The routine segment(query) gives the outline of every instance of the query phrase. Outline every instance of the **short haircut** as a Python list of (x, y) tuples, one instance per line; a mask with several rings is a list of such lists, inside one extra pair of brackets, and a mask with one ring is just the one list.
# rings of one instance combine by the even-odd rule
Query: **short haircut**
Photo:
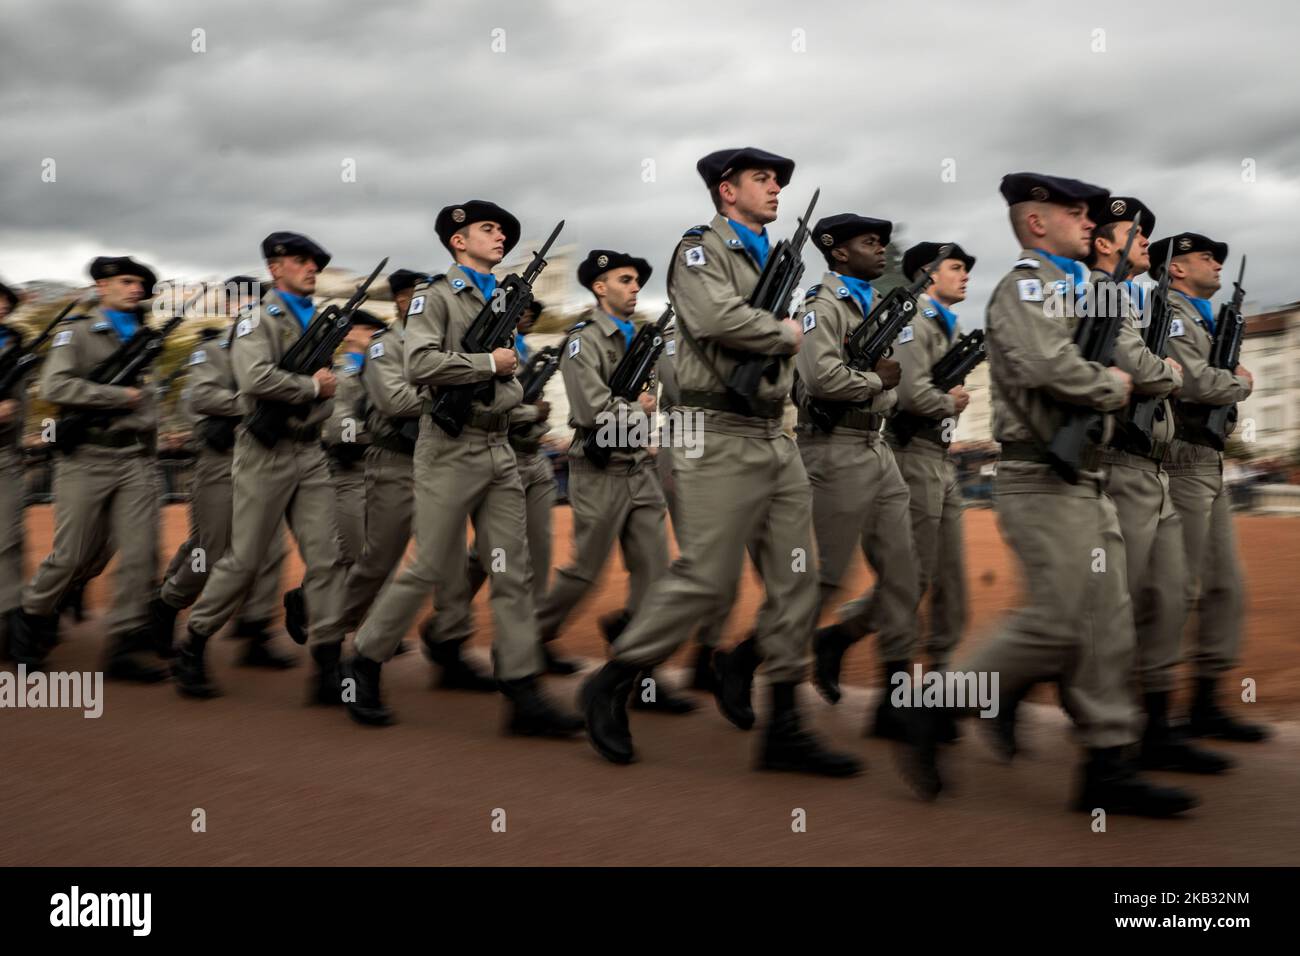
[(734, 173), (726, 177), (717, 184), (709, 187), (709, 192), (717, 212), (721, 213), (722, 209), (722, 201), (720, 193), (720, 188), (721, 182), (730, 182), (735, 188), (739, 183), (741, 170)]
[(1085, 259), (1085, 263), (1090, 266), (1095, 265), (1097, 260), (1096, 243), (1097, 239), (1105, 239), (1108, 241), (1114, 242), (1116, 238), (1116, 228), (1119, 222), (1110, 222), (1096, 228), (1093, 233), (1088, 255)]

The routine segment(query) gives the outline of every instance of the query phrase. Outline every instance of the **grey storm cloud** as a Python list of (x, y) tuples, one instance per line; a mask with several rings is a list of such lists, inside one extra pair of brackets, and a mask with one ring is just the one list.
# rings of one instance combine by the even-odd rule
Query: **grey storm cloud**
[[(158, 265), (161, 274), (219, 275), (257, 267), (259, 239), (274, 229), (305, 231), (358, 271), (387, 254), (395, 265), (440, 269), (448, 260), (433, 234), (433, 216), (441, 205), (470, 197), (492, 198), (521, 215), (529, 237), (566, 218), (565, 243), (627, 249), (663, 266), (682, 230), (713, 214), (693, 165), (701, 154), (726, 145), (759, 145), (799, 161), (773, 235), (787, 235), (815, 185), (823, 188), (819, 214), (850, 210), (895, 220), (905, 241), (952, 238), (980, 257), (963, 314), (976, 321), (997, 276), (1017, 252), (996, 185), (1005, 172), (1027, 169), (1074, 176), (1143, 198), (1158, 214), (1158, 234), (1191, 228), (1221, 238), (1250, 255), (1249, 298), (1264, 305), (1300, 299), (1292, 264), (1300, 199), (1300, 130), (1295, 122), (1300, 71), (1292, 48), (1300, 16), (1289, 3), (942, 3), (548, 2), (90, 3), (8, 0), (0, 46), (0, 171), (0, 274), (9, 280), (84, 278), (84, 263), (97, 252), (132, 253)], [(665, 269), (658, 269), (646, 298), (662, 298)], [(58, 164), (55, 183), (40, 179), (46, 157)], [(356, 182), (342, 182), (343, 162), (355, 161)], [(206, 52), (192, 51), (194, 30), (203, 30)], [(809, 250), (809, 277), (820, 276), (820, 260)], [(1242, 179), (1245, 162), (1254, 162), (1255, 182)]]

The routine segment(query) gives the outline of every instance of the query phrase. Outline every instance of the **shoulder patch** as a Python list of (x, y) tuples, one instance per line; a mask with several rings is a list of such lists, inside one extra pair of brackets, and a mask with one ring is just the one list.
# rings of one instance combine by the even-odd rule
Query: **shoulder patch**
[(843, 299), (848, 298), (850, 295), (848, 288), (844, 286), (840, 286), (835, 290), (835, 294), (838, 298)]
[(579, 353), (581, 345), (581, 338), (574, 338), (569, 343), (567, 355), (571, 358), (575, 356)]
[(816, 320), (815, 311), (810, 310), (803, 317), (802, 329), (805, 334), (815, 328), (816, 324)]
[(1182, 318), (1173, 318), (1170, 323), (1169, 337), (1181, 337), (1185, 335), (1185, 327)]
[(54, 337), (51, 343), (51, 348), (62, 347), (70, 342), (73, 334), (73, 330), (65, 330), (57, 333)]
[(910, 342), (914, 339), (914, 327), (910, 325), (902, 328), (899, 333), (897, 339), (898, 343), (903, 344)]
[(683, 238), (692, 237), (697, 237), (701, 236), (710, 229), (710, 226), (706, 224), (700, 224), (692, 227), (683, 233)]
[(743, 249), (743, 243), (738, 238), (728, 239), (727, 242), (728, 247), (735, 249)]
[(930, 318), (934, 318), (938, 315), (937, 311), (931, 308), (926, 308), (928, 309), (923, 310), (923, 315)]
[(202, 364), (206, 361), (206, 351), (203, 349), (196, 349), (191, 355), (188, 363), (187, 364), (192, 366)]
[(1023, 301), (1032, 301), (1039, 302), (1043, 301), (1043, 293), (1041, 281), (1037, 279), (1024, 279), (1016, 281), (1019, 293), (1019, 298)]
[(453, 289), (459, 290), (465, 288), (466, 284), (465, 280), (458, 278), (453, 279), (450, 283)]
[(413, 297), (408, 307), (406, 315), (409, 317), (423, 312), (425, 307), (426, 299), (425, 295), (418, 295)]
[(703, 247), (699, 246), (695, 246), (685, 250), (685, 264), (689, 267), (697, 267), (705, 264), (705, 253)]
[(1039, 260), (1035, 258), (1026, 257), (1016, 261), (1012, 268), (1035, 269), (1040, 268), (1041, 264)]
[(809, 287), (806, 291), (804, 295), (805, 300), (812, 300), (818, 295), (822, 287), (820, 282)]
[(576, 323), (565, 331), (567, 336), (579, 331), (589, 324), (589, 320), (583, 320)]
[(252, 332), (256, 325), (256, 318), (247, 318), (240, 321), (236, 326), (235, 333), (235, 337), (243, 337)]
[(100, 320), (92, 325), (92, 331), (99, 332), (108, 331), (111, 327), (110, 323), (105, 320)]
[(385, 356), (384, 342), (372, 342), (368, 352), (370, 359), (375, 359)]
[(283, 310), (279, 306), (272, 304), (268, 305), (266, 310), (269, 316), (278, 317), (284, 314)]
[(671, 357), (675, 355), (676, 347), (675, 349), (676, 343), (675, 339), (670, 339), (665, 343), (664, 350), (665, 354)]

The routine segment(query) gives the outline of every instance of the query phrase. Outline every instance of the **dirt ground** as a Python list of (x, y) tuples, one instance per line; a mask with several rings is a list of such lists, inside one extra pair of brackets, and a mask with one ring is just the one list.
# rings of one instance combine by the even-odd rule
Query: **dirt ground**
[[(215, 672), (225, 696), (206, 703), (181, 700), (170, 686), (106, 685), (104, 717), (86, 721), (78, 710), (0, 711), (0, 758), (6, 780), (0, 800), (0, 865), (216, 864), (793, 864), (854, 865), (1092, 864), (1293, 865), (1300, 862), (1300, 820), (1295, 769), (1300, 752), (1300, 617), (1300, 519), (1237, 517), (1249, 604), (1242, 667), (1232, 676), (1256, 678), (1259, 698), (1250, 715), (1275, 723), (1277, 736), (1265, 746), (1220, 745), (1240, 762), (1233, 774), (1207, 779), (1161, 775), (1200, 794), (1203, 805), (1182, 821), (1154, 822), (1112, 817), (1105, 833), (1092, 832), (1087, 815), (1065, 813), (1076, 756), (1064, 719), (1048, 695), (1026, 717), (1028, 755), (1008, 768), (997, 763), (975, 725), (946, 759), (950, 790), (932, 806), (915, 802), (896, 772), (889, 745), (861, 738), (878, 669), (868, 640), (848, 658), (846, 700), (832, 709), (807, 689), (802, 700), (814, 727), (869, 762), (867, 773), (852, 780), (823, 780), (751, 771), (758, 734), (735, 731), (704, 696), (697, 714), (681, 718), (633, 715), (640, 760), (629, 768), (607, 765), (583, 742), (522, 741), (501, 736), (499, 698), (430, 691), (428, 666), (418, 654), (407, 654), (385, 669), (386, 690), (401, 722), (384, 730), (355, 727), (343, 713), (302, 706), (306, 670), (274, 675), (233, 668), (234, 644), (216, 641)], [(1018, 574), (987, 510), (966, 513), (966, 544), (972, 617), (965, 646), (975, 646), (1017, 600)], [(596, 659), (604, 655), (595, 620), (621, 603), (625, 576), (617, 558), (560, 639), (564, 652)], [(50, 663), (54, 670), (95, 670), (102, 634), (95, 612), (83, 625), (65, 624), (65, 639)], [(728, 626), (728, 639), (739, 638), (753, 620), (762, 592), (748, 573)], [(33, 568), (50, 547), (51, 511), (39, 506), (28, 511), (28, 559)], [(165, 508), (165, 560), (186, 532), (184, 507)], [(556, 561), (568, 554), (570, 512), (556, 508)], [(480, 595), (477, 653), (486, 654), (492, 628), (485, 595)], [(90, 607), (102, 608), (111, 584), (112, 569), (89, 588)], [(578, 679), (549, 681), (557, 698), (571, 701)], [(850, 589), (867, 587), (869, 573), (855, 565)], [(283, 579), (291, 586), (302, 572), (295, 558)], [(805, 813), (806, 832), (792, 832), (792, 814)], [(193, 831), (197, 809), (205, 811), (206, 831)]]

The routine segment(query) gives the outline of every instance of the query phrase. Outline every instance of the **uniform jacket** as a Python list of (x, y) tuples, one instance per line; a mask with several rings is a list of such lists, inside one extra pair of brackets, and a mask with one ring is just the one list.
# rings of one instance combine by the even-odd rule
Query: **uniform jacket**
[[(113, 354), (123, 343), (102, 308), (97, 307), (80, 315), (71, 316), (58, 326), (50, 342), (50, 348), (43, 366), (40, 387), (41, 397), (67, 409), (110, 411), (128, 408), (127, 387), (93, 383), (89, 377), (97, 366)], [(156, 400), (147, 372), (138, 385), (142, 398), (136, 409), (111, 416), (104, 424), (106, 431), (153, 431), (157, 424)]]
[[(610, 317), (597, 308), (587, 310), (570, 330), (562, 351), (560, 369), (569, 403), (569, 423), (572, 428), (587, 431), (599, 426), (606, 415), (612, 415), (615, 426), (621, 418), (630, 425), (640, 410), (638, 401), (629, 402), (610, 393), (609, 380), (626, 352), (627, 344), (622, 333)], [(611, 456), (610, 463), (625, 463), (645, 458), (648, 453), (643, 447), (635, 450), (617, 449)], [(570, 447), (570, 457), (582, 458), (582, 441), (574, 441)]]
[(260, 303), (241, 312), (236, 321), (230, 342), (230, 356), (242, 413), (246, 415), (255, 408), (258, 400), (271, 400), (306, 406), (305, 414), (288, 418), (290, 426), (318, 425), (328, 419), (333, 409), (333, 399), (319, 397), (312, 376), (287, 372), (279, 366), (285, 354), (301, 336), (304, 330), (292, 312), (275, 291), (267, 292)]

